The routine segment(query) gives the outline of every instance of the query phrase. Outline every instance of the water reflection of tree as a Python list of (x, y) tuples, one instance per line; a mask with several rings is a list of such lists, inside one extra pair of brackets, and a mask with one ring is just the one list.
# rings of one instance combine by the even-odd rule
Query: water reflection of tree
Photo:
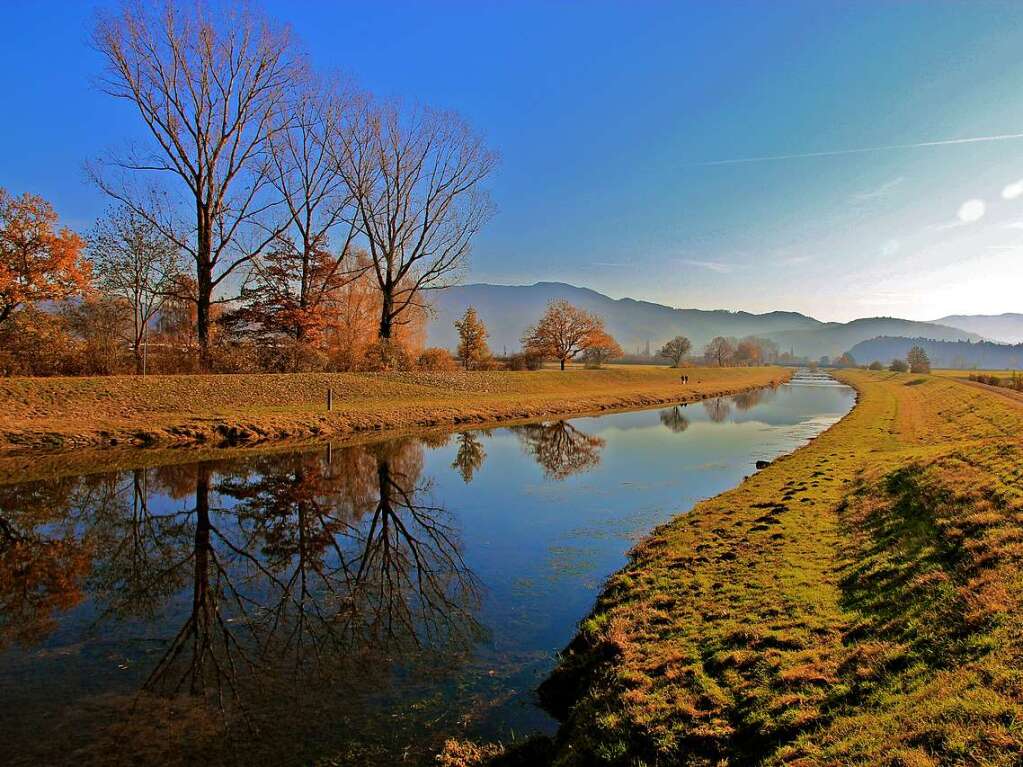
[(758, 405), (762, 404), (770, 400), (776, 394), (776, 390), (772, 388), (760, 388), (737, 394), (732, 396), (732, 401), (736, 408), (741, 411), (747, 411)]
[(71, 608), (83, 599), (83, 588), (90, 571), (93, 545), (80, 534), (78, 522), (84, 511), (105, 504), (110, 489), (103, 481), (80, 482), (76, 479), (61, 478), (51, 481), (38, 481), (16, 485), (0, 485), (0, 651), (12, 643), (31, 644), (45, 638), (56, 626), (58, 614)]
[(550, 423), (538, 423), (512, 427), (513, 431), (519, 439), (525, 451), (532, 456), (542, 468), (547, 478), (561, 480), (599, 465), (601, 458), (601, 451), (606, 444), (602, 438), (586, 434), (567, 421), (558, 421)]
[[(269, 456), (0, 487), (0, 640), (39, 641), (56, 626), (56, 614), (81, 600), (86, 580), (102, 619), (138, 617), (177, 621), (142, 688), (157, 695), (187, 693), (213, 701), (236, 718), (249, 710), (265, 712), (270, 688), (276, 701), (332, 678), (351, 694), (355, 681), (387, 676), (395, 663), (415, 666), (421, 655), (429, 668), (441, 669), (440, 656), (456, 661), (484, 634), (474, 616), (479, 605), (479, 585), (463, 559), (456, 530), (444, 509), (430, 501), (430, 483), (422, 479), (423, 455), (419, 442), (401, 442), (333, 451), (329, 463), (322, 452)], [(187, 595), (183, 613), (177, 613), (175, 594)]]
[(683, 414), (681, 406), (676, 405), (675, 407), (669, 409), (661, 410), (659, 413), (660, 422), (671, 431), (675, 433), (680, 433), (685, 431), (689, 427), (689, 422)]
[(463, 480), (467, 484), (471, 482), (476, 471), (480, 469), (487, 456), (480, 435), (487, 432), (464, 432), (457, 435), (458, 450), (452, 468), (457, 469)]
[(709, 418), (712, 422), (719, 423), (724, 422), (729, 416), (731, 412), (731, 407), (728, 401), (721, 397), (712, 399), (704, 400), (703, 404)]
[(476, 605), (478, 598), (477, 584), (462, 557), (455, 533), (443, 508), (427, 503), (429, 484), (419, 482), (422, 465), (422, 449), (415, 443), (386, 443), (372, 448), (377, 466), (378, 494), (368, 527), (364, 524), (357, 548), (356, 594), (369, 596), (365, 601), (371, 620), (362, 620), (363, 625), (373, 626), (389, 640), (401, 635), (412, 639), (416, 644), (446, 642), (460, 635), (468, 625), (468, 608)]
[[(478, 603), (477, 583), (462, 559), (457, 538), (442, 508), (423, 502), (427, 484), (419, 481), (423, 452), (416, 442), (404, 442), (335, 451), (329, 464), (315, 454), (267, 456), (234, 468), (226, 467), (215, 482), (211, 468), (200, 463), (195, 472), (192, 549), (177, 569), (190, 563), (191, 609), (144, 686), (149, 690), (198, 694), (212, 693), (222, 706), (225, 698), (244, 703), (240, 686), (287, 668), (307, 674), (313, 667), (368, 653), (382, 658), (423, 649), (458, 652), (481, 635), (473, 616)], [(231, 508), (212, 509), (211, 497), (236, 501)]]

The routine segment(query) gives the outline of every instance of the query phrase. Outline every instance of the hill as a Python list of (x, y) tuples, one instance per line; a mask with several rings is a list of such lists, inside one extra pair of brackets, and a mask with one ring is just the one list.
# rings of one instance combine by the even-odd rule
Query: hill
[(796, 354), (815, 358), (823, 356), (835, 357), (864, 341), (883, 336), (934, 339), (944, 341), (981, 341), (983, 337), (967, 331), (936, 324), (919, 322), (895, 318), (879, 317), (858, 319), (847, 323), (827, 323), (808, 331), (787, 331), (765, 334), (769, 338), (777, 342), (782, 350), (793, 348)]
[(453, 322), (470, 305), (474, 305), (490, 332), (490, 346), (495, 353), (518, 350), (523, 331), (541, 315), (550, 300), (563, 299), (602, 316), (608, 328), (626, 351), (635, 352), (649, 345), (654, 351), (668, 339), (680, 334), (687, 336), (697, 350), (717, 335), (740, 337), (750, 335), (769, 338), (779, 343), (781, 349), (812, 357), (839, 355), (858, 342), (884, 335), (918, 336), (952, 340), (982, 340), (977, 334), (938, 325), (886, 318), (861, 319), (848, 323), (826, 323), (799, 313), (780, 311), (756, 314), (741, 311), (682, 309), (630, 298), (614, 299), (595, 291), (562, 283), (542, 282), (527, 286), (471, 284), (439, 291), (434, 298), (435, 314), (428, 327), (428, 345), (454, 349), (457, 343)]
[(935, 323), (949, 326), (979, 334), (988, 340), (1009, 344), (1016, 344), (1023, 343), (1023, 313), (1004, 313), (996, 315), (952, 315), (935, 320)]
[(895, 358), (904, 358), (912, 346), (919, 345), (926, 351), (933, 367), (942, 368), (1003, 370), (1008, 369), (1019, 369), (1023, 364), (1023, 344), (1009, 345), (984, 341), (975, 343), (943, 341), (922, 338), (880, 337), (856, 344), (849, 351), (860, 364), (878, 360), (886, 363)]

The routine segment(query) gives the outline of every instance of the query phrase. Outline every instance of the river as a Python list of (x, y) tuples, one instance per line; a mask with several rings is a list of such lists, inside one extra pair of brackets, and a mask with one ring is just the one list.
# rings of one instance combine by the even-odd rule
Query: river
[(655, 526), (740, 482), (756, 465), (796, 449), (850, 411), (854, 392), (828, 378), (803, 373), (784, 386), (682, 406), (394, 440), (351, 447), (318, 446), (191, 462), (182, 450), (180, 463), (0, 486), (0, 764), (370, 764), (415, 763), (449, 736), (499, 741), (555, 729), (556, 723), (535, 705), (534, 691), (591, 607), (604, 578), (624, 564), (629, 547)]

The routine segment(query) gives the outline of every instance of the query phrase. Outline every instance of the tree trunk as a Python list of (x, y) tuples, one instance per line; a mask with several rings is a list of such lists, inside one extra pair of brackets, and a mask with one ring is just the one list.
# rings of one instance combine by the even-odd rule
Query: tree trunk
[[(295, 326), (295, 339), (302, 342), (307, 334), (305, 324), (308, 319), (306, 313), (309, 305), (311, 258), (312, 246), (307, 235), (303, 235), (303, 244), (299, 299), (300, 316)], [(307, 217), (306, 223), (307, 231), (310, 224)]]
[(394, 303), (393, 292), (393, 288), (389, 286), (382, 289), (382, 304), (380, 322), (378, 335), (380, 339), (389, 341), (391, 339), (393, 330), (393, 309)]
[(199, 364), (201, 372), (209, 372), (212, 368), (212, 360), (210, 350), (210, 310), (212, 298), (213, 278), (213, 262), (211, 232), (212, 222), (201, 202), (197, 204), (197, 250), (196, 254), (197, 306), (197, 315), (196, 328), (199, 347)]
[(197, 336), (199, 347), (199, 364), (201, 372), (209, 372), (212, 368), (212, 359), (210, 349), (210, 314), (212, 289), (209, 276), (200, 274), (197, 293)]
[(565, 366), (566, 362), (564, 358), (563, 357), (560, 361), (560, 368), (563, 372), (565, 370)]

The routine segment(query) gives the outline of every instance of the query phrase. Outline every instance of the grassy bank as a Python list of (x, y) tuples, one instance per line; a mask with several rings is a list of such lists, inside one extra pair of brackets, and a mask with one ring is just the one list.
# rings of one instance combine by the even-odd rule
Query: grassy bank
[(555, 743), (532, 747), (553, 752), (556, 765), (688, 765), (1011, 765), (1023, 759), (1023, 452), (1023, 407), (1007, 398), (943, 377), (851, 371), (841, 375), (859, 390), (859, 404), (848, 417), (807, 446), (655, 531), (634, 552), (628, 566), (610, 578), (596, 606), (541, 693), (546, 706), (564, 722)]
[[(110, 445), (251, 444), (272, 440), (346, 436), (371, 431), (489, 423), (515, 419), (578, 414), (617, 408), (631, 408), (698, 399), (781, 382), (792, 372), (781, 368), (702, 368), (679, 371), (660, 367), (620, 366), (599, 370), (515, 372), (352, 374), (314, 374), (50, 378), (0, 378), (0, 450), (89, 447)], [(333, 391), (334, 410), (326, 412), (326, 391)], [(690, 384), (681, 385), (681, 372), (690, 374)]]

